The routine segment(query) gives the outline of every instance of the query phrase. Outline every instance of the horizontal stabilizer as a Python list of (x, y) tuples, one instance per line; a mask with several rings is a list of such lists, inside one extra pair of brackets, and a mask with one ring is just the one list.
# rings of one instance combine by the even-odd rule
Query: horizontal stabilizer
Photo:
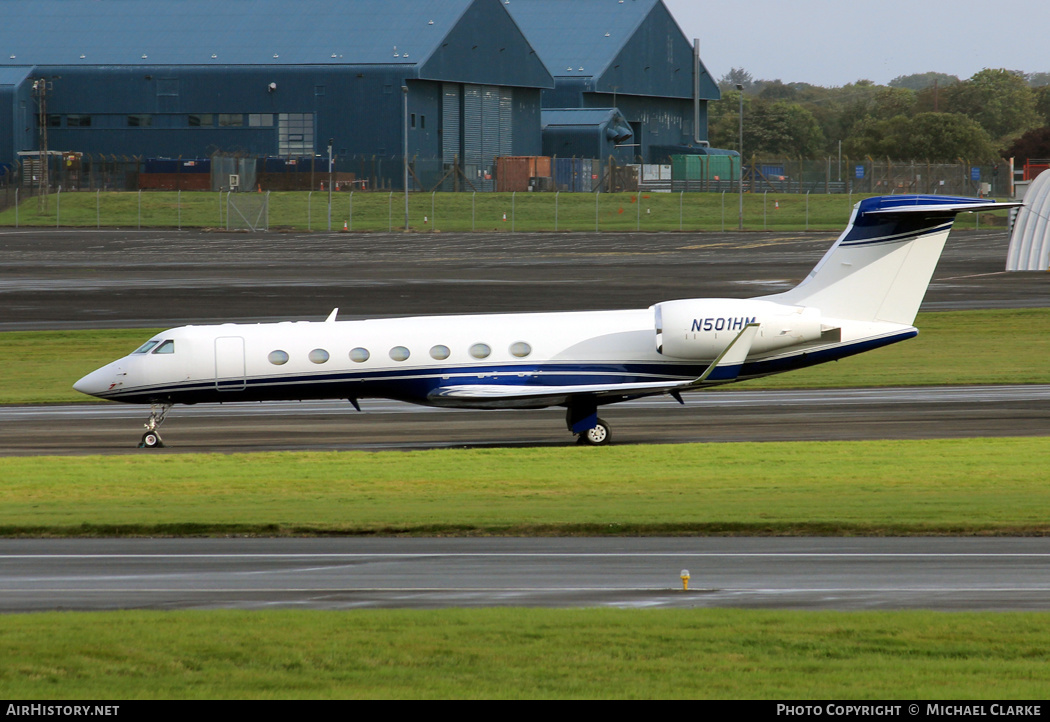
[(937, 214), (954, 215), (961, 212), (978, 212), (999, 210), (1022, 206), (1021, 202), (997, 202), (993, 201), (973, 202), (967, 202), (957, 203), (900, 205), (884, 208), (879, 208), (865, 211), (865, 215), (904, 215), (916, 213), (921, 214)]

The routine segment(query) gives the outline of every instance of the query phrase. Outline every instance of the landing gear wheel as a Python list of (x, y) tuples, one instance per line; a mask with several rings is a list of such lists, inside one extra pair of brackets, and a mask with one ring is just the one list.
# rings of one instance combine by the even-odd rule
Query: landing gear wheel
[(158, 433), (154, 431), (148, 431), (143, 434), (140, 444), (140, 448), (163, 448), (164, 445)]
[(578, 443), (587, 445), (598, 446), (610, 444), (611, 438), (611, 433), (608, 424), (603, 420), (599, 418), (595, 427), (585, 431), (578, 436)]
[(159, 401), (151, 401), (151, 412), (148, 420), (144, 425), (146, 431), (141, 438), (139, 448), (163, 448), (164, 445), (158, 432), (158, 428), (164, 421), (167, 413), (172, 407), (172, 403), (163, 403)]

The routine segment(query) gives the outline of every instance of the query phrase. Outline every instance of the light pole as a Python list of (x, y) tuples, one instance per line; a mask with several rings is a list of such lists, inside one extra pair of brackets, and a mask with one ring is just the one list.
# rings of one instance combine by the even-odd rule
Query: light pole
[(328, 139), (328, 173), (329, 177), (328, 188), (328, 232), (332, 230), (331, 216), (332, 210), (332, 191), (333, 163), (332, 152), (334, 139)]
[(738, 193), (739, 197), (738, 230), (743, 230), (743, 165), (744, 161), (743, 146), (743, 84), (736, 84), (736, 88), (739, 93), (739, 148), (740, 158), (739, 181), (739, 189)]
[(403, 176), (404, 190), (405, 226), (406, 233), (409, 229), (409, 211), (408, 188), (408, 89), (407, 85), (402, 85), (403, 101), (403, 119), (404, 137), (403, 144), (404, 166), (404, 178)]

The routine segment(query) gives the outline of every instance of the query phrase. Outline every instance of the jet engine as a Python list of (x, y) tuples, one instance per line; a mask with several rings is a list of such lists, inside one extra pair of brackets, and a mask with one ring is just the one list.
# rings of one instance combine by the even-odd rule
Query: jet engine
[(839, 329), (822, 325), (820, 311), (815, 308), (783, 305), (760, 300), (716, 299), (666, 301), (654, 306), (657, 351), (664, 356), (687, 359), (708, 360), (716, 358), (734, 338), (750, 323), (759, 323), (759, 329), (751, 348), (752, 355), (824, 340), (828, 342), (838, 341)]

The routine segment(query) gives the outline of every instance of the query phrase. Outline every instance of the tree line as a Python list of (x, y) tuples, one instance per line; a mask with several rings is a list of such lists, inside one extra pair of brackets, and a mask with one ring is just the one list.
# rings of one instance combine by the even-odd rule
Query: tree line
[(719, 80), (723, 100), (709, 104), (709, 137), (713, 147), (738, 149), (740, 100), (743, 96), (744, 154), (814, 158), (841, 154), (853, 158), (865, 157), (950, 162), (992, 163), (1001, 157), (1015, 157), (1018, 166), (1029, 158), (1050, 158), (1050, 73), (1026, 73), (1002, 69), (984, 69), (964, 81), (952, 75), (931, 72), (897, 77), (884, 86), (865, 79), (832, 89), (800, 82), (785, 83), (780, 80), (756, 80), (743, 68), (734, 68)]

